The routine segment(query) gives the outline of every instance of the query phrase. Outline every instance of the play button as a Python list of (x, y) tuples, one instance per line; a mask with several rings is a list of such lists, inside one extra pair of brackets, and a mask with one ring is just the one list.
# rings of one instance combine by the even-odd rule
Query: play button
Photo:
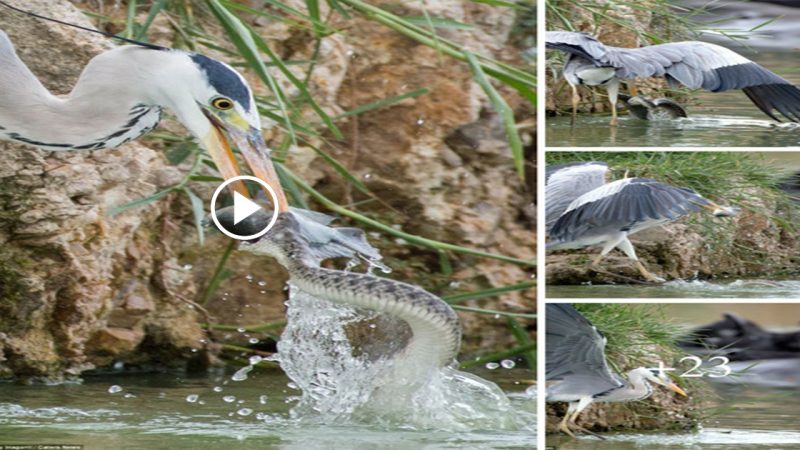
[(238, 192), (234, 191), (234, 226), (262, 208), (259, 205), (245, 197)]
[[(278, 217), (277, 202), (277, 197), (272, 187), (262, 180), (256, 177), (243, 175), (231, 178), (223, 182), (215, 191), (212, 197), (210, 207), (212, 219), (219, 230), (227, 236), (239, 240), (250, 240), (259, 238), (269, 231), (275, 223)], [(270, 195), (272, 201), (273, 209), (271, 218), (268, 223), (265, 223), (262, 229), (253, 234), (245, 235), (236, 234), (222, 225), (217, 215), (217, 200), (221, 192), (229, 185), (235, 182), (245, 180), (255, 182), (262, 186)], [(234, 227), (265, 208), (234, 190), (233, 221)]]

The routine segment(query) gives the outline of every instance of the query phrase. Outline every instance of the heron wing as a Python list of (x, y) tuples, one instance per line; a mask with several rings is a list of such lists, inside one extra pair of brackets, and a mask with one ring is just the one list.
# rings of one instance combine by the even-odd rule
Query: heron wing
[(691, 212), (699, 210), (698, 206), (709, 205), (709, 201), (691, 189), (676, 187), (650, 179), (640, 178), (628, 178), (609, 183), (583, 195), (572, 202), (550, 229), (550, 237), (555, 242), (570, 242), (590, 233), (596, 229), (604, 229), (615, 228), (621, 231), (635, 232), (640, 225), (653, 222), (660, 223), (671, 221)]
[(569, 304), (546, 304), (546, 377), (548, 381), (559, 380), (565, 385), (579, 382), (582, 390), (588, 389), (591, 394), (601, 393), (622, 386), (621, 378), (611, 371), (606, 362), (604, 351), (606, 340), (591, 323)]
[(546, 186), (545, 190), (546, 222), (548, 229), (576, 198), (605, 184), (605, 176), (608, 170), (607, 164), (600, 162), (580, 162), (550, 166), (546, 167)]
[(714, 92), (741, 89), (755, 105), (771, 118), (780, 121), (772, 111), (776, 111), (792, 121), (800, 121), (800, 90), (788, 81), (762, 66), (727, 48), (706, 42), (692, 41), (661, 44), (638, 48), (622, 48), (606, 46), (594, 38), (582, 33), (560, 32), (548, 32), (546, 36), (547, 47), (557, 49), (583, 57), (602, 67), (614, 67), (619, 78), (628, 79), (640, 77), (664, 77), (673, 85), (682, 84), (692, 89), (704, 89)]

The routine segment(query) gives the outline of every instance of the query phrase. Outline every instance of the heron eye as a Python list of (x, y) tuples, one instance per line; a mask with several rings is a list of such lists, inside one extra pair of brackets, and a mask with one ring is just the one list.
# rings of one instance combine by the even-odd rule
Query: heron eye
[(211, 103), (214, 108), (221, 110), (228, 110), (233, 108), (234, 104), (230, 99), (224, 98), (214, 98)]

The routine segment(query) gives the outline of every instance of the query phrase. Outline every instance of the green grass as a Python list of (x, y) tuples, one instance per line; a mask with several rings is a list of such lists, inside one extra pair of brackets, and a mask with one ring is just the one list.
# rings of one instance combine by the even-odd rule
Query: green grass
[[(167, 0), (147, 1), (127, 0), (124, 22), (115, 24), (124, 36), (148, 41), (150, 28), (157, 18), (166, 18), (176, 33), (172, 46), (202, 53), (209, 49), (222, 53), (233, 67), (253, 73), (268, 92), (255, 98), (264, 120), (277, 123), (272, 157), (292, 205), (308, 209), (310, 199), (329, 211), (348, 218), (356, 224), (379, 230), (388, 242), (398, 238), (438, 255), (440, 263), (439, 278), (452, 278), (451, 260), (464, 256), (496, 259), (511, 264), (533, 267), (535, 262), (409, 234), (393, 228), (391, 222), (360, 212), (357, 205), (343, 205), (325, 196), (289, 169), (288, 150), (294, 145), (312, 149), (347, 184), (378, 203), (382, 202), (330, 151), (334, 141), (343, 138), (340, 128), (346, 120), (380, 109), (391, 107), (406, 99), (428, 95), (431, 91), (424, 87), (391, 93), (384, 98), (360, 105), (335, 116), (330, 116), (314, 97), (308, 84), (316, 68), (322, 38), (337, 33), (346, 33), (354, 18), (366, 18), (376, 26), (385, 27), (419, 43), (436, 49), (443, 64), (459, 64), (470, 70), (476, 85), (485, 92), (492, 106), (502, 119), (518, 178), (524, 179), (522, 145), (514, 116), (501, 92), (514, 92), (536, 105), (536, 78), (532, 67), (518, 67), (469, 50), (445, 36), (451, 30), (472, 29), (474, 25), (439, 17), (424, 9), (421, 16), (406, 16), (387, 5), (359, 0), (330, 0), (326, 8), (317, 0), (306, 0), (303, 8), (276, 0), (266, 0), (264, 7), (255, 9), (231, 0)], [(203, 241), (202, 227), (203, 203), (194, 192), (198, 183), (218, 183), (220, 178), (202, 174), (201, 169), (214, 166), (207, 155), (191, 140), (162, 131), (149, 135), (150, 142), (167, 149), (168, 162), (175, 165), (193, 163), (182, 181), (155, 194), (118, 207), (112, 213), (119, 213), (152, 204), (172, 193), (183, 194), (195, 218), (199, 241)], [(244, 14), (283, 23), (295, 33), (313, 42), (315, 51), (308, 61), (285, 61), (271, 48), (267, 39), (251, 28), (252, 21), (242, 19)], [(521, 334), (518, 319), (531, 319), (533, 314), (514, 314), (483, 307), (467, 307), (456, 304), (468, 298), (477, 301), (524, 289), (532, 289), (532, 283), (522, 280), (509, 286), (459, 293), (453, 305), (469, 313), (507, 316), (509, 335), (519, 345), (509, 353), (531, 359), (531, 342)], [(203, 306), (212, 300), (217, 289), (231, 273), (225, 268), (233, 248), (229, 246), (219, 259), (213, 274), (195, 300)], [(492, 1), (480, 2), (515, 11), (521, 19), (518, 29), (523, 29), (535, 15), (533, 3)], [(281, 87), (268, 69), (277, 69), (291, 84), (293, 94)], [(110, 18), (87, 12), (90, 17), (104, 24), (114, 21)], [(206, 324), (209, 328), (233, 326), (222, 324)], [(289, 69), (303, 66), (302, 74)], [(220, 29), (224, 36), (216, 37)]]

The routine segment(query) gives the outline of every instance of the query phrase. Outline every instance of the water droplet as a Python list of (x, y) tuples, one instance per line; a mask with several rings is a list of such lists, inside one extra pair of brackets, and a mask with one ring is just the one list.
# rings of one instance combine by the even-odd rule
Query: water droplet
[(500, 362), (501, 366), (506, 369), (511, 369), (515, 367), (515, 363), (513, 360), (507, 359), (505, 359)]
[(241, 416), (246, 416), (250, 415), (253, 411), (252, 409), (248, 408), (242, 408), (237, 411), (237, 413)]
[(116, 370), (120, 370), (124, 369), (124, 362), (120, 361), (114, 363), (113, 368)]
[(494, 362), (488, 362), (490, 363), (486, 363), (485, 367), (490, 370), (494, 370), (501, 366), (498, 363)]
[(237, 328), (237, 332), (242, 333), (243, 333), (247, 330), (246, 329), (242, 327), (238, 327), (240, 328)]
[(112, 394), (117, 393), (122, 391), (123, 389), (121, 386), (117, 385), (113, 385), (108, 388), (108, 392)]
[(247, 379), (248, 378), (247, 374), (253, 369), (253, 366), (245, 366), (237, 371), (231, 378), (234, 381), (242, 381)]
[(251, 344), (257, 344), (259, 341), (259, 339), (257, 338), (250, 338), (248, 342)]
[(191, 394), (186, 397), (186, 401), (190, 403), (196, 403), (199, 397), (197, 394)]
[(266, 395), (261, 395), (259, 398), (259, 403), (262, 404), (267, 404), (268, 398), (268, 396)]
[(236, 397), (234, 396), (228, 395), (230, 396), (225, 396), (223, 397), (223, 401), (228, 402), (226, 403), (231, 403), (235, 401), (236, 399)]
[(137, 397), (133, 394), (131, 393), (127, 393), (122, 397), (127, 398), (135, 398)]
[(260, 281), (256, 284), (259, 286), (266, 286), (266, 281)]
[(205, 405), (206, 403), (205, 401), (201, 400), (197, 402), (199, 403), (197, 404), (201, 405)]
[(193, 267), (193, 265), (191, 264), (185, 264), (183, 267), (184, 270), (188, 271), (192, 269)]
[(223, 388), (219, 386), (215, 386), (214, 388), (213, 386), (213, 391), (218, 393), (223, 391)]
[(416, 122), (417, 125), (419, 126), (423, 125), (425, 121), (424, 120), (423, 118), (419, 118)]
[(255, 365), (261, 362), (263, 359), (262, 357), (257, 355), (254, 355), (249, 357), (249, 361), (250, 365)]

